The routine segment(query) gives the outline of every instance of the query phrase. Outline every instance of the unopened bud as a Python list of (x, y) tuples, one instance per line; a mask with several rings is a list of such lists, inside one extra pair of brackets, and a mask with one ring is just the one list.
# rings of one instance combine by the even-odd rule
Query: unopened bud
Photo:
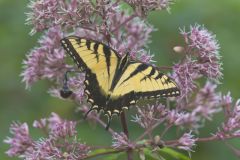
[(184, 53), (185, 50), (184, 47), (180, 46), (176, 46), (172, 49), (177, 53)]
[(154, 140), (155, 144), (159, 144), (160, 140), (160, 136), (158, 135), (154, 137)]

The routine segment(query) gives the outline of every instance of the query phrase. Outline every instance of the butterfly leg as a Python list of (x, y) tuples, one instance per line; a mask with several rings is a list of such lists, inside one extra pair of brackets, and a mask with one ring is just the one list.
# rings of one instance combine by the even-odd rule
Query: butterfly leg
[[(106, 114), (105, 114), (107, 117), (107, 123), (105, 129), (108, 130), (109, 129), (112, 118), (112, 115)], [(85, 114), (83, 118), (86, 119), (89, 113), (95, 109), (93, 108), (92, 108), (88, 110)]]
[(105, 129), (108, 130), (110, 126), (110, 124), (112, 120), (112, 116), (107, 115), (107, 124)]
[(86, 119), (89, 113), (95, 109), (92, 108), (88, 110), (84, 115), (83, 119)]

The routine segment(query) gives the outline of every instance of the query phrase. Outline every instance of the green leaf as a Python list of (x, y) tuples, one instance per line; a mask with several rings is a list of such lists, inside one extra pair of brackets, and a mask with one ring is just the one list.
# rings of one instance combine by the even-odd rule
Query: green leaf
[(163, 153), (170, 156), (171, 157), (177, 160), (192, 160), (190, 158), (182, 153), (176, 151), (170, 148), (165, 147), (161, 149), (159, 149), (159, 152), (162, 154)]
[[(116, 154), (116, 155), (120, 153), (114, 153), (115, 150), (116, 151), (115, 149), (110, 149), (112, 148), (106, 149), (99, 148), (101, 149), (96, 149), (92, 151), (87, 155), (90, 157), (94, 157), (100, 155), (98, 156), (102, 155), (106, 156), (107, 155), (111, 156), (109, 155), (115, 155)], [(108, 152), (113, 152), (112, 154), (104, 154), (106, 153), (110, 153)]]
[(107, 152), (112, 152), (116, 150), (110, 148), (108, 149), (96, 149), (92, 151), (88, 154), (90, 156), (98, 154), (101, 154)]
[(111, 155), (108, 155), (103, 158), (106, 160), (119, 160), (126, 159), (126, 153), (125, 152), (121, 152), (119, 153), (115, 153)]
[[(110, 148), (108, 149), (96, 149), (92, 151), (87, 155), (90, 157), (99, 157), (97, 156), (101, 157), (100, 156), (104, 157), (105, 160), (119, 160), (126, 159), (125, 156), (126, 156), (125, 152), (114, 152), (116, 151), (118, 150)], [(110, 154), (105, 154), (106, 152), (107, 153), (108, 153)], [(112, 152), (114, 153), (111, 153), (108, 152)]]
[(143, 150), (143, 151), (145, 158), (144, 156), (145, 160), (166, 160), (164, 158), (159, 155), (156, 154), (156, 152), (152, 152), (150, 149), (146, 148)]

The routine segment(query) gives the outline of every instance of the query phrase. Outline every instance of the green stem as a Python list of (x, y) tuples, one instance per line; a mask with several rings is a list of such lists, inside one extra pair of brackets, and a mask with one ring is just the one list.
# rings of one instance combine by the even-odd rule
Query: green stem
[(83, 158), (84, 159), (88, 159), (100, 156), (104, 155), (113, 154), (114, 154), (122, 152), (126, 151), (124, 150), (126, 149), (120, 149), (118, 150), (108, 151), (96, 154), (89, 155)]

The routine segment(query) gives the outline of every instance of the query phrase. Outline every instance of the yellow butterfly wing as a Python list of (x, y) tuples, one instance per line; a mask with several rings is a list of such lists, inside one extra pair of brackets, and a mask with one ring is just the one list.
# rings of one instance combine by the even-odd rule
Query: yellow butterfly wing
[(62, 45), (67, 52), (72, 58), (81, 70), (85, 71), (86, 75), (85, 84), (86, 85), (85, 92), (88, 97), (88, 102), (92, 103), (94, 109), (101, 109), (106, 106), (106, 101), (108, 94), (118, 63), (120, 59), (119, 55), (112, 49), (111, 50), (108, 46), (96, 41), (84, 39), (85, 38), (80, 38), (76, 36), (71, 36), (65, 38), (61, 40)]
[[(167, 97), (171, 97), (180, 95), (180, 91), (176, 83), (172, 80), (166, 75), (157, 70), (156, 68), (150, 65), (144, 63), (131, 61), (133, 62), (129, 62), (129, 63), (118, 82), (114, 88), (112, 95), (112, 99), (116, 99), (119, 97), (126, 97), (124, 103), (133, 104), (135, 104), (138, 99), (143, 98), (150, 98)], [(129, 106), (125, 104), (127, 108)], [(132, 98), (127, 98), (127, 97), (131, 97)]]

